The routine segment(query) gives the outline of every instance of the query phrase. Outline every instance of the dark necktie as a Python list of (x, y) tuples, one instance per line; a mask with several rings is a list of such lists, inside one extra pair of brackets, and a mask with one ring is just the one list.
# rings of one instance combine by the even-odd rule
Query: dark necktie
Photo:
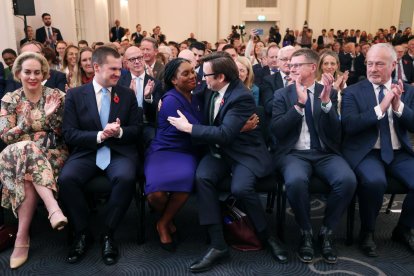
[(52, 35), (50, 27), (47, 27), (48, 33), (48, 39), (52, 39)]
[(311, 143), (311, 149), (321, 149), (321, 145), (319, 139), (314, 123), (312, 110), (311, 103), (311, 96), (312, 94), (310, 90), (307, 90), (308, 96), (307, 103), (306, 101), (305, 108), (305, 119), (309, 130)]
[[(380, 138), (381, 156), (382, 160), (387, 164), (391, 163), (393, 159), (393, 149), (391, 140), (391, 136), (389, 123), (388, 118), (388, 111), (385, 111), (385, 115), (380, 121), (379, 128), (380, 126)], [(380, 89), (379, 93), (378, 98), (379, 103), (381, 103), (384, 98), (384, 85), (380, 85)]]
[(289, 83), (289, 76), (286, 75), (284, 78), (284, 87), (287, 87)]
[(214, 115), (215, 105), (215, 101), (217, 97), (220, 94), (217, 92), (213, 92), (212, 96), (211, 97), (209, 113), (209, 119), (210, 119), (209, 121), (210, 125), (213, 125), (214, 121)]

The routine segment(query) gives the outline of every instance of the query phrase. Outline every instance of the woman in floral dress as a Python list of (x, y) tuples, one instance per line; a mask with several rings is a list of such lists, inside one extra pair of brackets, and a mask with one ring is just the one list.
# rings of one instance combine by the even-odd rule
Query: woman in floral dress
[(35, 53), (23, 53), (15, 61), (13, 68), (13, 76), (22, 82), (22, 88), (6, 94), (1, 100), (0, 121), (0, 137), (8, 145), (0, 154), (0, 180), (3, 184), (1, 205), (6, 208), (11, 208), (15, 215), (19, 218), (18, 231), (13, 252), (10, 258), (10, 268), (16, 268), (20, 266), (27, 260), (30, 240), (29, 233), (30, 224), (37, 205), (38, 196), (42, 199), (48, 211), (50, 222), (53, 228), (60, 230), (67, 223), (67, 219), (62, 212), (54, 196), (57, 192), (56, 179), (61, 168), (68, 155), (68, 151), (62, 140), (61, 132), (64, 98), (64, 93), (58, 90), (54, 90), (43, 86), (41, 82), (48, 77), (49, 71), (48, 63), (44, 57)]

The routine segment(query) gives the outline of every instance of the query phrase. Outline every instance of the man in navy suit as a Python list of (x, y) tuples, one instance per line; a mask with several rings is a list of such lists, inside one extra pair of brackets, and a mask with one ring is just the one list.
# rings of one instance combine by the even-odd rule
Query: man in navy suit
[(220, 260), (229, 256), (229, 251), (223, 236), (222, 222), (219, 199), (217, 193), (217, 185), (227, 176), (232, 175), (231, 186), (231, 192), (243, 205), (257, 232), (259, 237), (270, 250), (276, 260), (282, 263), (287, 262), (287, 253), (276, 238), (272, 237), (269, 233), (264, 211), (258, 195), (255, 191), (254, 186), (258, 177), (263, 177), (271, 173), (271, 159), (260, 130), (256, 129), (246, 132), (240, 132), (248, 118), (255, 112), (255, 104), (252, 95), (239, 79), (237, 66), (228, 53), (221, 51), (202, 57), (204, 74), (208, 88), (203, 95), (205, 116), (210, 125), (193, 125), (178, 111), (180, 118), (169, 118), (171, 124), (180, 130), (191, 134), (194, 141), (208, 144), (210, 151), (201, 160), (196, 173), (196, 185), (200, 224), (206, 226), (211, 240), (211, 246), (203, 257), (191, 265), (190, 270), (195, 273), (209, 270)]
[(341, 134), (341, 125), (337, 111), (337, 92), (332, 89), (334, 79), (332, 75), (328, 74), (323, 75), (324, 86), (315, 81), (319, 55), (312, 50), (304, 48), (293, 53), (290, 63), (290, 75), (296, 83), (277, 91), (274, 95), (271, 128), (271, 133), (278, 139), (274, 149), (274, 163), (283, 176), (288, 200), (293, 211), (301, 232), (301, 239), (297, 255), (302, 262), (309, 263), (313, 261), (314, 255), (313, 234), (310, 217), (309, 186), (310, 179), (313, 173), (331, 186), (331, 191), (327, 199), (324, 219), (319, 234), (319, 238), (322, 256), (325, 262), (334, 264), (337, 260), (337, 253), (333, 243), (333, 232), (352, 198), (356, 187), (356, 178), (348, 164), (341, 156), (340, 150)]
[(127, 210), (135, 192), (136, 172), (138, 156), (136, 146), (141, 125), (142, 117), (141, 111), (138, 107), (135, 95), (130, 89), (117, 85), (122, 66), (121, 56), (115, 49), (108, 47), (100, 47), (93, 52), (92, 59), (95, 74), (93, 82), (70, 90), (66, 94), (63, 126), (63, 133), (66, 142), (71, 149), (71, 153), (63, 168), (59, 177), (60, 197), (75, 231), (75, 238), (66, 260), (70, 263), (76, 263), (84, 256), (92, 240), (88, 227), (88, 206), (83, 193), (85, 184), (98, 174), (105, 174), (113, 187), (107, 205), (106, 219), (102, 231), (102, 257), (105, 264), (110, 265), (117, 263), (118, 251), (114, 239), (114, 233)]
[(54, 48), (56, 44), (57, 41), (63, 40), (60, 30), (51, 26), (52, 22), (51, 21), (51, 15), (48, 13), (43, 13), (42, 16), (42, 20), (44, 24), (44, 26), (36, 30), (36, 41), (37, 41), (47, 46)]
[(400, 79), (405, 83), (410, 84), (414, 84), (414, 66), (411, 58), (409, 58), (405, 55), (405, 50), (403, 46), (401, 45), (396, 45), (398, 46), (394, 46), (394, 48), (397, 54), (397, 62), (395, 70), (392, 73), (392, 78), (394, 82), (398, 82), (399, 78)]
[(387, 186), (386, 173), (391, 175), (408, 187), (409, 191), (402, 205), (402, 210), (398, 224), (392, 234), (393, 239), (405, 243), (414, 254), (414, 153), (410, 144), (407, 132), (414, 132), (414, 87), (400, 82), (393, 85), (391, 75), (396, 66), (397, 54), (389, 43), (374, 44), (369, 50), (366, 58), (367, 68), (367, 79), (347, 88), (344, 92), (342, 103), (342, 121), (344, 133), (343, 152), (358, 177), (358, 194), (361, 223), (360, 246), (364, 253), (371, 257), (377, 256), (376, 245), (374, 241), (375, 222), (383, 203), (383, 196)]
[(125, 30), (124, 28), (120, 26), (120, 22), (117, 18), (115, 21), (115, 26), (110, 29), (110, 35), (109, 33), (110, 39), (110, 41), (113, 42), (118, 41), (116, 42), (121, 42), (122, 37), (125, 35)]
[(144, 125), (142, 134), (144, 146), (146, 149), (155, 135), (156, 117), (158, 103), (163, 94), (161, 82), (146, 74), (144, 67), (145, 60), (144, 62), (142, 51), (136, 46), (130, 46), (125, 52), (124, 59), (129, 70), (129, 72), (121, 76), (117, 84), (120, 85), (131, 88), (135, 93), (137, 101), (139, 107), (143, 108), (143, 117)]
[[(44, 80), (44, 85), (50, 88), (56, 88), (62, 91), (65, 91), (65, 87), (67, 82), (66, 76), (64, 73), (51, 69), (50, 69), (49, 73), (49, 77), (45, 82)], [(35, 41), (30, 41), (22, 45), (20, 49), (20, 53), (29, 52), (39, 53), (43, 55), (43, 46), (39, 42)], [(22, 86), (21, 82), (18, 82), (14, 80), (13, 76), (9, 76), (12, 78), (7, 79), (6, 82), (5, 93), (14, 91)]]
[(131, 40), (133, 40), (134, 44), (138, 46), (138, 48), (141, 42), (144, 37), (141, 33), (142, 28), (141, 25), (142, 24), (137, 24), (136, 27), (136, 32), (131, 35)]

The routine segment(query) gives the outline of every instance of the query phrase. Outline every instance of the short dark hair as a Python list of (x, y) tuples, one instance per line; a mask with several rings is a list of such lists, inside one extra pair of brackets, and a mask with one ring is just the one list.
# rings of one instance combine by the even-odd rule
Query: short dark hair
[(44, 19), (44, 17), (48, 16), (52, 16), (48, 13), (43, 13), (42, 15), (42, 19)]
[(217, 74), (223, 74), (225, 78), (225, 81), (231, 82), (239, 78), (239, 74), (237, 66), (235, 62), (231, 56), (227, 52), (221, 51), (219, 52), (215, 52), (208, 55), (202, 57), (200, 60), (205, 63), (205, 62), (209, 62), (211, 65), (212, 70), (215, 75), (215, 79)]
[(291, 57), (291, 58), (299, 56), (304, 56), (308, 62), (312, 62), (313, 63), (318, 64), (319, 58), (319, 56), (317, 52), (308, 48), (301, 48), (293, 53)]
[(233, 45), (231, 44), (226, 44), (222, 49), (222, 51), (224, 51), (228, 49), (232, 49), (236, 50), (237, 53), (237, 51)]
[(8, 54), (6, 53), (10, 54), (15, 55), (13, 56), (17, 57), (17, 55), (16, 51), (10, 48), (7, 48), (3, 50), (2, 53), (2, 57), (4, 54)]
[(115, 58), (121, 58), (121, 56), (118, 52), (118, 51), (113, 48), (107, 46), (103, 46), (94, 50), (92, 56), (92, 64), (97, 63), (98, 65), (102, 65), (106, 63), (107, 57), (108, 56), (112, 56)]
[(189, 47), (190, 50), (194, 48), (198, 50), (200, 50), (204, 52), (206, 49), (206, 47), (204, 43), (196, 41), (197, 42), (193, 42)]
[(182, 58), (176, 58), (167, 63), (164, 70), (164, 77), (165, 91), (168, 91), (175, 87), (174, 86), (172, 82), (172, 80), (176, 77), (177, 71), (180, 65), (185, 62), (189, 63), (190, 62), (186, 59)]
[(85, 40), (80, 40), (78, 41), (78, 45), (81, 44), (87, 44), (85, 45), (89, 46), (87, 41)]

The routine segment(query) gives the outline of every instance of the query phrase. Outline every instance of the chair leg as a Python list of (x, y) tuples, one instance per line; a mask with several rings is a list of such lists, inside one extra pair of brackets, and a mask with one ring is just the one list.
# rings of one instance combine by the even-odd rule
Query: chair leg
[(277, 197), (277, 234), (279, 238), (279, 239), (284, 240), (284, 227), (285, 223), (286, 203), (286, 194), (284, 191), (284, 186), (282, 182), (280, 182), (279, 184), (278, 182)]
[(351, 246), (353, 243), (354, 222), (355, 218), (356, 198), (356, 194), (355, 194), (352, 199), (348, 208), (347, 215), (347, 232), (346, 245)]
[(387, 214), (389, 214), (391, 210), (391, 208), (393, 204), (393, 202), (395, 198), (395, 194), (392, 194), (391, 196), (385, 212)]

